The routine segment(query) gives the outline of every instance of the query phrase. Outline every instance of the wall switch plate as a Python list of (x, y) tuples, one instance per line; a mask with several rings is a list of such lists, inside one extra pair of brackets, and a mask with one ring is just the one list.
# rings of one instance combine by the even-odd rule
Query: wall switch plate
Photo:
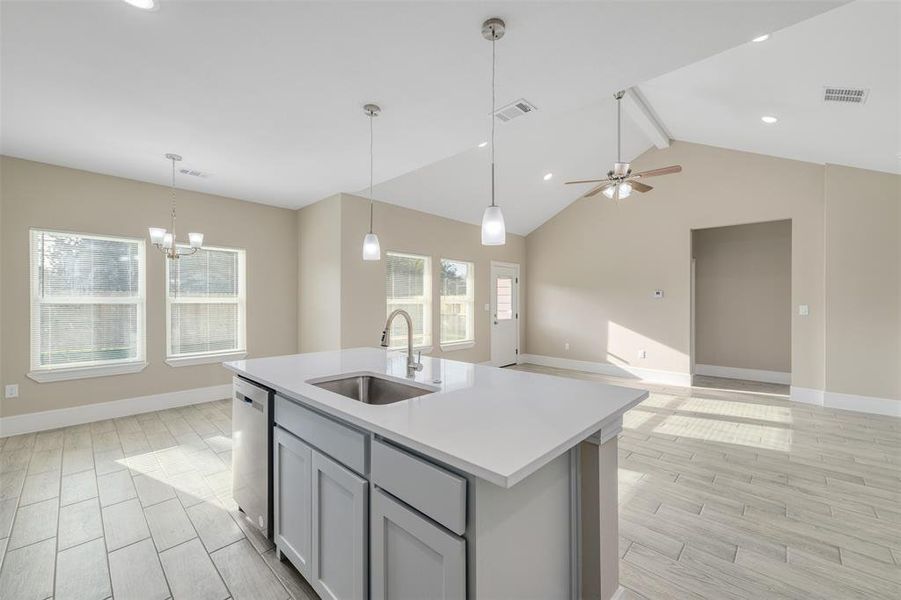
[(639, 358), (643, 359), (647, 358), (647, 354), (646, 350), (639, 350), (638, 355)]
[(570, 343), (568, 342), (567, 341), (564, 345), (564, 349), (567, 351), (570, 350)]
[(664, 291), (660, 289), (654, 290), (653, 297), (655, 299), (662, 299), (664, 296)]
[(16, 384), (5, 385), (5, 398), (7, 399), (18, 398), (18, 385)]
[(801, 316), (808, 316), (809, 314), (809, 305), (804, 304), (800, 304), (802, 305), (799, 305), (798, 314)]

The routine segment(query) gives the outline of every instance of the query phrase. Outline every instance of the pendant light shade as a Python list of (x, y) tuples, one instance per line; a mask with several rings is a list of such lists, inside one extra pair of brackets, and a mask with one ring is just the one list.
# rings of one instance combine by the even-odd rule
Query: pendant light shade
[(483, 214), (481, 232), (481, 239), (482, 245), (490, 246), (505, 245), (506, 241), (506, 228), (501, 208), (495, 204), (495, 118), (496, 107), (495, 96), (495, 69), (496, 65), (495, 46), (496, 41), (502, 38), (505, 32), (505, 22), (498, 18), (492, 18), (485, 21), (482, 25), (482, 35), (492, 43), (491, 97), (492, 110), (491, 115), (490, 152), (491, 174), (491, 201), (490, 206), (486, 208)]
[(380, 243), (377, 235), (373, 233), (367, 233), (364, 238), (363, 245), (362, 256), (364, 261), (379, 261), (381, 258)]
[(368, 115), (370, 123), (370, 174), (369, 197), (369, 207), (370, 211), (369, 220), (369, 231), (364, 237), (362, 251), (362, 257), (364, 261), (380, 261), (381, 257), (380, 245), (378, 237), (373, 231), (373, 200), (372, 196), (373, 176), (373, 118), (379, 114), (381, 109), (377, 105), (371, 104), (367, 104), (363, 107), (365, 113)]
[(490, 206), (485, 209), (483, 214), (481, 230), (481, 243), (486, 246), (505, 245), (506, 231), (504, 219), (500, 206)]

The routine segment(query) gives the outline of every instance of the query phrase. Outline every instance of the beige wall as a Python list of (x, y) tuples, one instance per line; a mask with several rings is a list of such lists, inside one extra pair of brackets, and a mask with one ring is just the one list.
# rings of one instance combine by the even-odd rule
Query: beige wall
[(298, 346), (300, 352), (333, 350), (341, 347), (341, 260), (341, 195), (336, 195), (297, 210), (297, 220), (299, 284), (298, 297), (299, 319)]
[(901, 176), (827, 164), (825, 173), (826, 336), (826, 391), (901, 399), (901, 238)]
[(769, 222), (695, 230), (692, 237), (692, 249), (695, 260), (695, 361), (700, 364), (784, 372), (791, 372), (791, 221)]
[[(792, 385), (824, 389), (823, 166), (675, 141), (669, 149), (648, 151), (633, 163), (635, 171), (681, 163), (684, 173), (649, 180), (656, 189), (621, 202), (619, 206), (601, 197), (578, 200), (527, 236), (527, 294), (526, 349), (528, 353), (688, 373), (690, 358), (690, 285), (691, 229), (790, 219), (792, 223), (792, 305), (809, 304), (810, 316), (802, 317), (793, 309), (791, 321)], [(654, 289), (664, 289), (665, 297), (659, 301), (651, 297)], [(647, 359), (638, 359), (638, 350), (647, 350)]]
[[(166, 187), (11, 158), (0, 158), (2, 219), (2, 315), (2, 350), (4, 383), (19, 383), (20, 398), (1, 401), (0, 415), (7, 416), (227, 383), (231, 376), (218, 364), (176, 368), (165, 365), (165, 259), (148, 245), (147, 264), (147, 368), (140, 373), (53, 383), (37, 383), (26, 377), (29, 366), (29, 340), (28, 229), (34, 227), (146, 238), (148, 225), (167, 225), (169, 195)], [(181, 190), (178, 197), (178, 217), (183, 226), (204, 232), (206, 244), (246, 248), (247, 255), (247, 341), (249, 356), (294, 353), (297, 346), (297, 231), (294, 211)]]
[[(340, 296), (340, 347), (378, 346), (386, 316), (385, 285), (385, 252), (396, 251), (432, 256), (433, 298), (432, 316), (433, 350), (430, 355), (473, 362), (490, 360), (490, 334), (489, 313), (483, 309), (489, 301), (490, 260), (518, 263), (524, 269), (525, 253), (525, 239), (520, 236), (508, 234), (506, 247), (483, 247), (480, 241), (480, 227), (388, 204), (377, 202), (374, 211), (374, 229), (379, 237), (384, 260), (377, 262), (363, 262), (361, 253), (363, 236), (368, 230), (369, 209), (367, 199), (343, 193), (340, 197), (340, 259), (341, 267)], [(443, 353), (438, 343), (439, 304), (437, 281), (440, 257), (475, 262), (475, 347)], [(334, 326), (330, 315), (329, 334), (316, 342), (301, 343), (302, 351), (324, 350), (333, 347)], [(333, 283), (323, 287), (313, 284), (305, 293), (319, 295), (318, 303), (334, 303)], [(308, 327), (322, 327), (310, 322), (317, 314), (302, 314), (301, 331)], [(331, 224), (320, 223), (321, 228), (331, 230)], [(316, 204), (333, 203), (333, 197)], [(319, 207), (320, 213), (334, 209)], [(521, 303), (521, 315), (525, 310), (525, 302)], [(333, 213), (329, 212), (329, 219), (334, 219)]]

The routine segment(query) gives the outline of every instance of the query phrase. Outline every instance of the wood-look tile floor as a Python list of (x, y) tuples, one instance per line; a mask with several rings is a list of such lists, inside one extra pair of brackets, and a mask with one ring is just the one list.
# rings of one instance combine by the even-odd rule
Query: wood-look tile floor
[[(896, 599), (901, 593), (901, 420), (789, 403), (785, 386), (703, 378), (694, 389), (656, 386), (584, 373), (524, 365), (517, 368), (651, 389), (650, 398), (626, 414), (620, 443), (621, 579), (631, 599), (703, 598)], [(224, 401), (0, 439), (0, 599), (82, 598), (312, 600), (316, 594), (289, 564), (276, 561), (273, 546), (242, 521), (230, 496), (231, 403)]]
[(231, 499), (231, 404), (228, 400), (0, 439), (0, 600), (86, 599), (187, 600), (311, 600), (319, 598), (290, 564), (277, 561), (273, 545), (243, 520)]
[(619, 440), (619, 466), (621, 581), (633, 598), (662, 599), (900, 599), (901, 590), (901, 419), (824, 408), (787, 401), (788, 386), (701, 377), (693, 388), (648, 385), (622, 379), (523, 364), (515, 368), (649, 389), (651, 397), (624, 415), (624, 431)]

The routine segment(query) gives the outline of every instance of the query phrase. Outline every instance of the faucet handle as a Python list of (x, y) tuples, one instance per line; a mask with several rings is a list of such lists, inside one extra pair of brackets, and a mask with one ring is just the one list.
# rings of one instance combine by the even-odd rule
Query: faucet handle
[(417, 354), (417, 359), (413, 367), (415, 371), (420, 371), (424, 368), (423, 367), (421, 360), (422, 351), (420, 350)]

